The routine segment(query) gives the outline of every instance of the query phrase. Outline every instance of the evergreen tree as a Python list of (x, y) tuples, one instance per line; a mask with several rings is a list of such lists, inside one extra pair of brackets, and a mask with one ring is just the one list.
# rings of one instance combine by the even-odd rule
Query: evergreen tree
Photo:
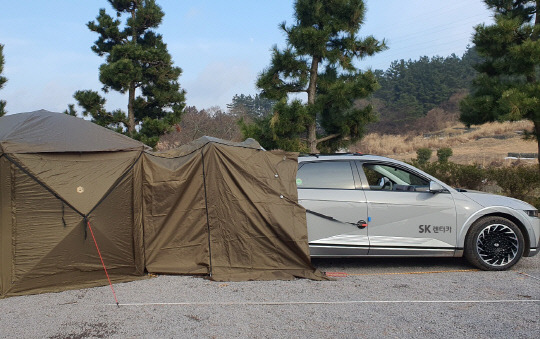
[[(4, 45), (0, 44), (0, 88), (1, 90), (8, 79), (2, 76), (1, 75), (3, 73), (4, 63), (3, 49)], [(5, 115), (6, 111), (5, 110), (6, 101), (2, 100), (0, 100), (0, 117), (4, 115)]]
[[(335, 150), (361, 138), (364, 125), (375, 119), (371, 105), (361, 107), (354, 104), (357, 99), (368, 97), (378, 86), (374, 74), (370, 71), (363, 73), (354, 65), (354, 61), (386, 49), (384, 42), (380, 42), (373, 37), (359, 38), (357, 34), (364, 20), (365, 8), (363, 0), (295, 0), (295, 24), (289, 27), (284, 22), (280, 27), (287, 35), (287, 48), (280, 50), (274, 46), (271, 64), (258, 78), (257, 85), (262, 91), (262, 96), (277, 101), (272, 116), (251, 125), (243, 124), (242, 129), (245, 136), (256, 137), (266, 148), (278, 148), (318, 153), (320, 148), (326, 150)], [(289, 100), (288, 96), (294, 93), (307, 93), (307, 102), (303, 103), (299, 99)]]
[(270, 99), (264, 98), (257, 94), (255, 96), (240, 94), (242, 95), (235, 95), (233, 98), (231, 103), (227, 105), (229, 112), (237, 116), (242, 117), (248, 117), (254, 120), (263, 119), (272, 114), (272, 108), (276, 101)]
[(391, 63), (390, 67), (384, 72), (380, 70), (376, 72), (381, 88), (374, 94), (374, 98), (379, 99), (384, 103), (384, 107), (380, 109), (381, 121), (391, 120), (398, 123), (402, 127), (404, 122), (412, 121), (425, 116), (427, 112), (449, 99), (452, 95), (461, 90), (469, 88), (476, 72), (471, 64), (479, 60), (474, 48), (468, 48), (464, 55), (460, 58), (454, 54), (444, 58), (437, 56), (431, 58), (424, 56), (414, 61), (397, 60)]
[(488, 7), (494, 11), (495, 24), (491, 25), (484, 24), (474, 27), (476, 31), (473, 38), (478, 53), (484, 60), (475, 67), (479, 73), (473, 83), (471, 94), (463, 100), (460, 107), (461, 111), (460, 119), (468, 125), (486, 123), (484, 122), (528, 119), (534, 123), (534, 134), (538, 141), (539, 157), (540, 155), (540, 85), (539, 81), (540, 65), (540, 19), (537, 11), (540, 6), (540, 0), (484, 0)]
[(80, 106), (84, 109), (83, 114), (92, 116), (94, 122), (123, 132), (151, 146), (155, 146), (160, 137), (179, 122), (185, 105), (185, 91), (180, 89), (178, 79), (182, 72), (179, 67), (174, 67), (171, 57), (161, 35), (154, 31), (161, 23), (164, 13), (154, 0), (108, 0), (115, 11), (117, 18), (126, 18), (126, 24), (122, 27), (120, 19), (116, 19), (107, 14), (105, 9), (101, 9), (97, 18), (87, 24), (88, 28), (99, 35), (92, 48), (95, 53), (106, 58), (106, 62), (100, 66), (99, 77), (105, 92), (113, 90), (128, 94), (128, 104), (127, 115), (121, 110), (110, 112), (105, 111), (106, 100), (95, 91), (77, 91), (74, 96)]

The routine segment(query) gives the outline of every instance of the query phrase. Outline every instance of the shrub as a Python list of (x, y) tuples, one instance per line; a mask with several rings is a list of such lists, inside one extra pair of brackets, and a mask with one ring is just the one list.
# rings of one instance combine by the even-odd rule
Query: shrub
[(437, 155), (439, 163), (448, 163), (449, 158), (453, 155), (453, 152), (451, 148), (446, 147), (444, 148), (439, 148), (437, 151)]
[(490, 179), (494, 180), (501, 189), (505, 195), (522, 200), (527, 200), (527, 197), (533, 195), (538, 190), (540, 190), (540, 176), (537, 166), (528, 166), (518, 165), (514, 167), (493, 168), (488, 171)]
[(457, 187), (475, 190), (482, 190), (485, 186), (488, 181), (488, 175), (487, 170), (477, 165), (460, 165), (454, 164), (452, 165), (458, 165), (454, 167), (453, 175), (455, 182), (454, 186)]
[(432, 154), (432, 150), (428, 148), (419, 148), (416, 153), (417, 153), (417, 159), (416, 159), (418, 164), (423, 165), (427, 163), (430, 159)]
[(524, 165), (516, 162), (513, 167), (491, 168), (487, 169), (477, 165), (463, 165), (450, 162), (428, 162), (421, 164), (418, 160), (413, 160), (411, 164), (453, 187), (475, 190), (486, 190), (487, 186), (492, 188), (489, 191), (493, 192), (493, 189), (499, 187), (504, 195), (525, 201), (540, 209), (540, 176), (537, 166)]
[(483, 189), (487, 182), (488, 174), (486, 170), (476, 165), (463, 165), (450, 162), (435, 162), (431, 163), (428, 163), (421, 165), (417, 163), (418, 167), (427, 173), (431, 175), (453, 187), (457, 187), (466, 189), (479, 190)]

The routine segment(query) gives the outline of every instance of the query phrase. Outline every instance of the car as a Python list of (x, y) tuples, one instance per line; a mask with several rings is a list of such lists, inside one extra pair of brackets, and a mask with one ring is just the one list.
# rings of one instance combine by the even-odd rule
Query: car
[(538, 254), (540, 238), (540, 222), (537, 209), (528, 203), (512, 198), (475, 191), (453, 188), (424, 172), (406, 163), (381, 156), (354, 154), (308, 155), (299, 157), (296, 181), (299, 202), (306, 210), (309, 248), (312, 257), (464, 257), (473, 265), (483, 270), (505, 270), (517, 263), (522, 256), (529, 257)]

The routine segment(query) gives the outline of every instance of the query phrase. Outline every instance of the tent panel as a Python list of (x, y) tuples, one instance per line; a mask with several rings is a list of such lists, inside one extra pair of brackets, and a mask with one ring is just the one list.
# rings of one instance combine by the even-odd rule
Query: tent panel
[(11, 193), (12, 189), (11, 184), (11, 167), (9, 162), (5, 157), (0, 157), (0, 297), (4, 296), (11, 280), (12, 258), (11, 252), (12, 224), (12, 200)]
[(212, 263), (212, 279), (217, 280), (274, 279), (290, 279), (294, 277), (304, 277), (322, 279), (323, 275), (312, 267), (307, 244), (307, 229), (304, 209), (297, 203), (296, 186), (290, 185), (296, 175), (296, 156), (278, 155), (263, 151), (237, 148), (224, 145), (212, 144), (206, 147), (204, 159), (207, 180), (208, 206), (210, 228)]
[(143, 183), (144, 226), (144, 235), (146, 266), (147, 270), (154, 273), (207, 274), (209, 265), (208, 236), (201, 158), (199, 151), (185, 157), (169, 159), (158, 157), (148, 154), (144, 154), (143, 165), (144, 178)]
[(135, 225), (134, 218), (134, 191), (133, 187), (134, 181), (134, 176), (132, 172), (119, 184), (95, 210), (90, 217), (90, 222), (104, 261), (108, 269), (121, 268), (123, 267), (132, 269), (131, 274), (140, 275), (144, 273), (144, 265), (142, 261), (142, 248), (135, 246), (134, 239), (140, 236), (142, 230), (141, 225)]
[[(14, 270), (12, 279), (13, 283), (30, 273), (37, 264), (45, 256), (77, 225), (80, 220), (68, 207), (66, 213), (62, 214), (62, 203), (41, 186), (34, 180), (16, 168), (14, 172), (13, 186), (14, 190), (14, 212), (15, 222), (13, 232), (13, 258)], [(66, 221), (66, 227), (63, 226)]]
[(138, 159), (140, 152), (133, 151), (131, 152), (119, 152), (67, 154), (20, 154), (13, 158), (39, 180), (55, 192), (66, 201), (83, 214), (88, 214), (113, 185)]
[[(59, 291), (70, 288), (90, 287), (89, 282), (96, 284), (108, 283), (90, 232), (87, 228), (83, 218), (66, 206), (62, 207), (62, 202), (30, 177), (16, 169), (15, 198), (15, 217), (17, 221), (14, 232), (14, 275), (8, 291), (8, 295), (35, 293), (42, 291)], [(142, 248), (135, 248), (133, 244), (133, 175), (129, 174), (120, 183), (92, 214), (89, 219), (105, 263), (111, 278), (126, 281), (143, 274), (142, 253), (138, 255), (140, 262), (135, 264), (134, 252), (142, 252)]]

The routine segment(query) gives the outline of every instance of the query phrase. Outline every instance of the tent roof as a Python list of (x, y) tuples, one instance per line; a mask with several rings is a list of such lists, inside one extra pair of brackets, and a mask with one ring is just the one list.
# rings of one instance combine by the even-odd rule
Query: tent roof
[(242, 142), (235, 142), (207, 136), (204, 136), (183, 145), (177, 148), (164, 151), (151, 153), (152, 155), (170, 158), (180, 157), (188, 155), (200, 149), (206, 145), (212, 143), (230, 146), (246, 148), (265, 150), (261, 146), (255, 139), (249, 138)]
[(43, 110), (38, 111), (8, 115), (0, 118), (0, 153), (30, 153), (53, 152), (96, 152), (142, 150), (150, 149), (142, 143), (83, 119), (60, 113), (55, 113)]

